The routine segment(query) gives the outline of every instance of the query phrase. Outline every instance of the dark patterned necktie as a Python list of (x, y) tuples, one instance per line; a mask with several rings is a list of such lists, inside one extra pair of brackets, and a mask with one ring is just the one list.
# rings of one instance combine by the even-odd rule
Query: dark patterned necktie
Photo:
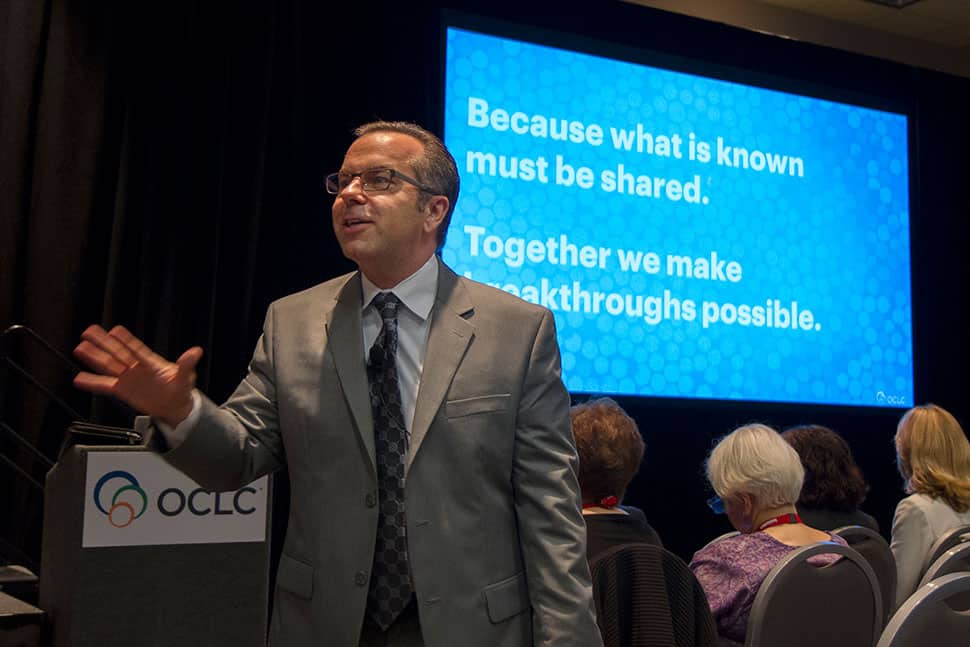
[(368, 610), (371, 617), (382, 630), (386, 630), (409, 602), (412, 590), (408, 563), (404, 487), (405, 481), (404, 474), (408, 439), (404, 419), (396, 360), (398, 342), (397, 311), (400, 301), (391, 293), (380, 293), (371, 301), (380, 314), (383, 324), (378, 336), (370, 350), (367, 369), (370, 398), (373, 413), (379, 496), (378, 531), (368, 599)]

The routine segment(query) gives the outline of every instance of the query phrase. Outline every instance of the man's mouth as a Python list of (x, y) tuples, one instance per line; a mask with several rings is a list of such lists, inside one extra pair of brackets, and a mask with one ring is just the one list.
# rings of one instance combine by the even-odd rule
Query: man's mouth
[(344, 218), (343, 224), (345, 228), (352, 228), (364, 225), (369, 224), (373, 221), (365, 218)]

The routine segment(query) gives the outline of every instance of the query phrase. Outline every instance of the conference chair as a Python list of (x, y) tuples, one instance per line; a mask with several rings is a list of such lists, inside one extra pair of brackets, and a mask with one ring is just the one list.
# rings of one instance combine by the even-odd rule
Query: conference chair
[[(853, 549), (833, 542), (821, 542), (794, 549), (769, 572), (755, 598), (749, 618), (745, 647), (871, 647), (879, 637), (882, 626), (881, 594), (876, 576), (866, 559)], [(811, 557), (825, 554), (836, 554), (841, 558), (830, 564), (817, 566), (808, 562)]]
[(832, 533), (841, 536), (850, 546), (864, 557), (872, 568), (879, 583), (883, 613), (882, 626), (886, 624), (891, 616), (895, 603), (897, 576), (895, 559), (888, 542), (878, 533), (869, 528), (855, 525), (836, 528)]
[(922, 571), (924, 574), (930, 566), (949, 549), (957, 545), (966, 541), (970, 541), (970, 525), (962, 525), (954, 528), (946, 532), (938, 538), (931, 548), (923, 565)]
[(963, 542), (951, 548), (932, 563), (922, 576), (918, 589), (935, 579), (948, 574), (962, 572), (970, 572), (970, 542)]
[(919, 589), (903, 603), (882, 632), (877, 647), (963, 647), (970, 644), (970, 614), (951, 608), (951, 602), (954, 597), (970, 595), (970, 573), (952, 573), (935, 579)]
[(670, 551), (654, 545), (642, 543), (629, 543), (613, 547), (593, 558), (590, 565), (597, 619), (605, 647), (714, 647), (717, 639), (716, 627), (703, 589), (686, 564)]
[[(946, 575), (954, 573), (970, 573), (970, 542), (964, 542), (948, 550), (934, 562), (930, 566), (924, 574), (920, 582), (918, 589), (932, 581)], [(961, 611), (970, 612), (970, 593), (954, 594), (949, 603), (950, 607)], [(970, 644), (970, 636), (967, 643)]]

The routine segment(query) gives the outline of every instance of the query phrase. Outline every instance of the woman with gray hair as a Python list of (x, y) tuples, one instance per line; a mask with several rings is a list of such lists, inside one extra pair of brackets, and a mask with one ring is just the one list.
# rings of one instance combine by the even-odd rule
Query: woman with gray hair
[[(731, 523), (741, 534), (705, 546), (693, 556), (690, 566), (705, 591), (718, 629), (720, 645), (743, 645), (752, 604), (762, 583), (769, 572), (784, 556), (797, 547), (824, 541), (833, 541), (845, 545), (844, 539), (805, 525), (795, 510), (804, 479), (804, 471), (798, 454), (774, 429), (762, 424), (751, 424), (739, 428), (719, 441), (709, 456), (706, 466), (707, 477), (717, 495), (708, 502), (716, 513), (726, 513)], [(838, 559), (836, 555), (820, 555), (809, 560), (814, 564), (826, 564)]]

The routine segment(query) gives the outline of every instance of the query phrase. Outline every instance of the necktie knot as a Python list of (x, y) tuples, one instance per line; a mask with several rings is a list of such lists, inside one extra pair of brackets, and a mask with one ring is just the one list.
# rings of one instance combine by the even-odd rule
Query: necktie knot
[(399, 299), (391, 292), (380, 292), (373, 298), (372, 303), (380, 315), (383, 322), (396, 320), (398, 307), (400, 303)]

